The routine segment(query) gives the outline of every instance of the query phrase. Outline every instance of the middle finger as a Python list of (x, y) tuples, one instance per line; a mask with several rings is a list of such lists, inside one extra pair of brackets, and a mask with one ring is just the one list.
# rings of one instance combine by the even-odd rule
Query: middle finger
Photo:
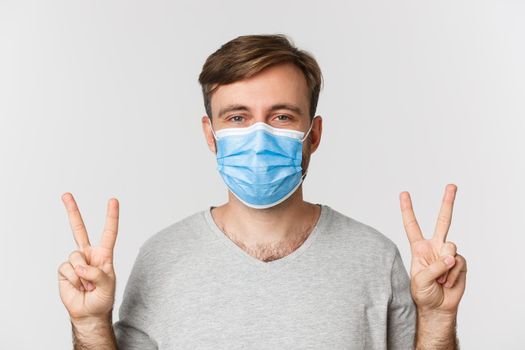
[(442, 203), (438, 217), (434, 234), (434, 238), (442, 242), (446, 242), (448, 232), (451, 222), (454, 202), (457, 189), (457, 186), (453, 184), (446, 185), (445, 192), (443, 198)]

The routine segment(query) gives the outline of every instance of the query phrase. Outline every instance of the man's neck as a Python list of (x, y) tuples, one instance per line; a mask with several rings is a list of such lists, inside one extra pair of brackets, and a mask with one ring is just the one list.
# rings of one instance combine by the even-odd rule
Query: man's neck
[(289, 254), (299, 247), (306, 239), (317, 223), (320, 213), (320, 206), (303, 201), (302, 194), (302, 185), (288, 199), (273, 207), (264, 209), (256, 209), (248, 207), (241, 202), (229, 191), (229, 202), (212, 210), (213, 219), (226, 235), (242, 249), (252, 256), (264, 261), (276, 260)]

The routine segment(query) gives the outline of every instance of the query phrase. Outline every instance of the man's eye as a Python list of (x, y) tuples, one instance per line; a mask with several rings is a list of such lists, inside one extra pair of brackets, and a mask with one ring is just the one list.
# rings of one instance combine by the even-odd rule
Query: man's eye
[(281, 115), (277, 116), (277, 119), (280, 121), (286, 121), (290, 119), (289, 116), (285, 115)]
[(230, 119), (231, 121), (236, 122), (242, 122), (244, 118), (243, 116), (232, 116)]

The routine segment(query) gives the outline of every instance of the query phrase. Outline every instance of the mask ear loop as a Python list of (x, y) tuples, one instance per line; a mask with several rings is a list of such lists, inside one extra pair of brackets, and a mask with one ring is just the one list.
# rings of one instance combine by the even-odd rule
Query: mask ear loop
[(303, 181), (307, 174), (308, 170), (307, 168), (301, 178), (301, 183)]
[[(314, 117), (306, 134), (301, 141), (302, 143), (307, 138), (312, 128), (313, 124), (313, 122), (316, 117)], [(305, 169), (305, 171), (303, 175), (301, 177), (301, 181), (302, 183), (307, 174), (308, 170), (309, 169)]]
[(303, 138), (302, 140), (301, 138), (301, 142), (305, 142), (304, 141), (308, 136), (313, 126), (313, 122), (316, 117), (314, 117), (307, 132)]
[(215, 140), (219, 140), (218, 139), (214, 131), (212, 124), (211, 118), (209, 117), (208, 117), (210, 121), (210, 127)]

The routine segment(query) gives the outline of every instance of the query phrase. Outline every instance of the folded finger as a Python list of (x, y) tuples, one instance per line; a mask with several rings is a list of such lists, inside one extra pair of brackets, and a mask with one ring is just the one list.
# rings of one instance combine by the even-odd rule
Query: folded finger
[(452, 288), (456, 283), (461, 273), (466, 273), (467, 269), (466, 265), (466, 261), (463, 256), (459, 255), (455, 256), (456, 262), (454, 266), (449, 272), (446, 283), (443, 285), (448, 288)]
[(83, 291), (83, 287), (81, 282), (80, 279), (75, 272), (73, 267), (70, 262), (63, 262), (59, 267), (58, 272), (58, 276), (59, 280), (66, 280), (73, 285), (76, 289), (81, 290)]
[(454, 257), (450, 256), (445, 256), (435, 261), (426, 268), (415, 275), (414, 280), (416, 286), (420, 289), (425, 289), (430, 287), (439, 277), (447, 272), (455, 263)]
[[(442, 247), (440, 251), (440, 256), (450, 255), (451, 256), (456, 256), (457, 250), (457, 246), (452, 242), (448, 241), (444, 243), (443, 243)], [(442, 284), (446, 282), (449, 272), (448, 270), (447, 272), (442, 275), (437, 281)]]
[(456, 256), (457, 252), (457, 248), (456, 244), (450, 241), (448, 241), (444, 243), (443, 244), (440, 251), (440, 255), (442, 256), (447, 255)]
[(94, 266), (84, 265), (78, 265), (75, 269), (76, 273), (84, 278), (89, 281), (92, 286), (101, 287), (108, 287), (112, 283), (111, 280), (107, 274), (99, 268)]
[[(76, 250), (71, 253), (69, 257), (69, 261), (73, 268), (75, 268), (79, 265), (87, 265), (87, 262), (84, 253), (80, 251)], [(82, 284), (85, 289), (88, 290), (88, 281), (82, 278), (80, 278)]]

